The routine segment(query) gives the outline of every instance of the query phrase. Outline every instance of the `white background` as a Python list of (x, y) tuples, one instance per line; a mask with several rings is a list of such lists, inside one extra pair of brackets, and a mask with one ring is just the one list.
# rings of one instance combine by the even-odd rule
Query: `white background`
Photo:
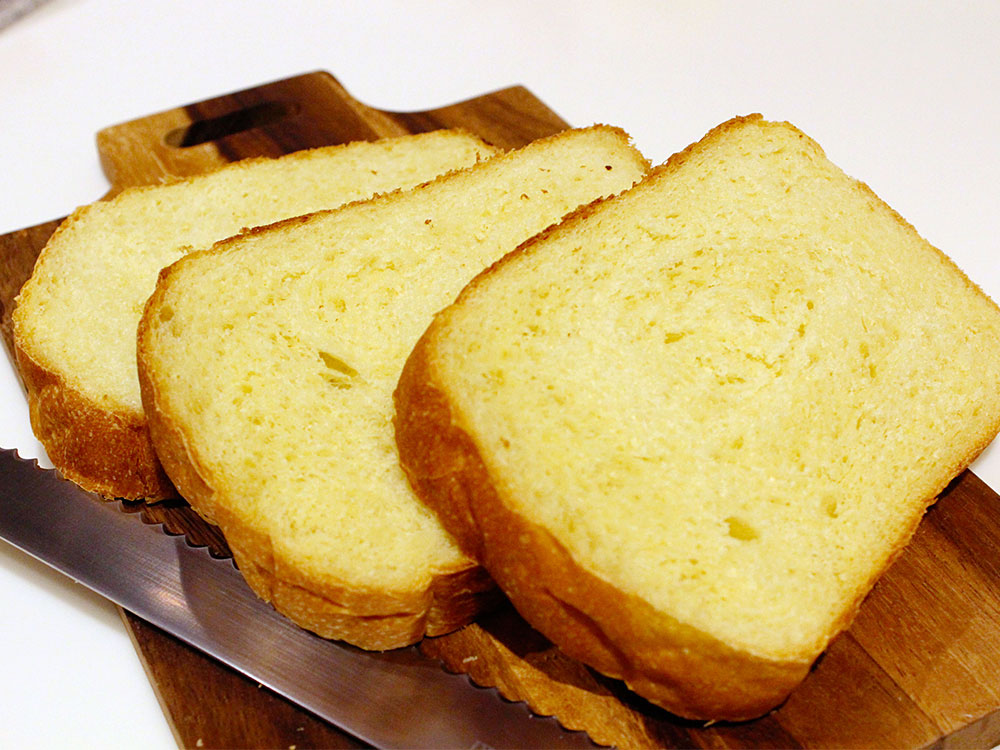
[[(535, 0), (495, 2), (275, 2), (271, 0), (52, 0), (0, 33), (0, 234), (55, 218), (102, 195), (108, 186), (95, 156), (94, 133), (105, 126), (299, 73), (327, 70), (364, 103), (393, 110), (429, 109), (514, 84), (524, 84), (574, 126), (604, 121), (624, 127), (655, 164), (725, 119), (752, 112), (793, 122), (818, 141), (837, 164), (869, 185), (996, 299), (1000, 299), (1000, 206), (1000, 2), (725, 2), (721, 0), (540, 2)], [(114, 607), (0, 542), (0, 747), (173, 747), (174, 741)], [(0, 354), (0, 444), (45, 460), (29, 430), (26, 407), (7, 360)], [(973, 467), (993, 488), (1000, 489), (1000, 450), (992, 450)]]

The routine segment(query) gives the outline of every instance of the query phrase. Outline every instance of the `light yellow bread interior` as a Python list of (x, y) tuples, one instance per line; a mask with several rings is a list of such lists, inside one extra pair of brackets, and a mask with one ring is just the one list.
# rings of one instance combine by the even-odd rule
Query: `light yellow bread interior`
[(126, 190), (113, 198), (79, 208), (59, 228), (40, 255), (32, 275), (20, 293), (14, 315), (15, 344), (28, 391), (33, 427), (55, 466), (84, 487), (110, 496), (157, 499), (174, 494), (151, 451), (136, 375), (135, 332), (144, 303), (154, 287), (159, 270), (191, 250), (238, 233), (242, 229), (340, 205), (399, 188), (412, 187), (450, 170), (466, 167), (497, 152), (475, 136), (461, 131), (438, 132), (301, 151), (278, 159), (247, 159), (206, 174), (167, 184)]
[(254, 590), (305, 628), (367, 648), (392, 648), (463, 625), (477, 609), (467, 602), (487, 577), (457, 547), (432, 514), (416, 501), (399, 466), (392, 429), (392, 393), (404, 360), (435, 311), (448, 304), (474, 274), (581, 204), (626, 189), (645, 174), (648, 165), (620, 130), (599, 126), (559, 134), (416, 188), (254, 230), (183, 258), (163, 272), (139, 326), (138, 361), (142, 395), (155, 446), (169, 475), (196, 510), (220, 527)]
[(992, 440), (1000, 426), (1000, 310), (955, 267), (869, 190), (829, 162), (817, 144), (790, 125), (749, 117), (726, 123), (658, 169), (638, 187), (572, 217), (481, 275), (435, 320), (408, 364), (397, 392), (401, 458), (415, 485), (471, 554), (476, 554), (529, 620), (565, 650), (630, 683), (646, 697), (682, 715), (700, 718), (751, 718), (781, 702), (834, 635), (849, 623), (863, 597), (912, 534), (927, 505)]

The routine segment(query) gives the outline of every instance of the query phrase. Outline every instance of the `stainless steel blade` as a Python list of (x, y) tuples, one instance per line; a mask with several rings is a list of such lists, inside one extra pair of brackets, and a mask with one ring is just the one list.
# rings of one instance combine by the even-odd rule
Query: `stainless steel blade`
[(125, 513), (118, 503), (103, 500), (8, 449), (0, 448), (0, 537), (144, 619), (200, 649), (368, 743), (385, 748), (594, 747), (585, 733), (564, 731), (553, 718), (534, 717), (524, 704), (505, 701), (495, 690), (474, 687), (465, 676), (451, 674), (413, 648), (375, 654), (319, 638), (293, 624), (252, 593), (231, 561), (215, 559), (205, 549), (191, 547), (183, 537), (167, 535), (161, 528), (144, 524), (138, 513)]

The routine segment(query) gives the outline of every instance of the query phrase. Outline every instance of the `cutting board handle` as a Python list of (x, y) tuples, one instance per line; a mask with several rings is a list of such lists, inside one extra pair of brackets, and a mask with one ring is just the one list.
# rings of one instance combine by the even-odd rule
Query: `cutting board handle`
[(97, 147), (102, 167), (111, 185), (108, 197), (130, 186), (162, 183), (176, 177), (205, 172), (248, 155), (277, 156), (296, 150), (447, 127), (465, 126), (500, 148), (520, 146), (540, 133), (562, 131), (567, 124), (524, 88), (517, 85), (482, 97), (432, 110), (411, 113), (393, 112), (372, 108), (356, 100), (331, 74), (319, 70), (146, 116), (101, 130), (97, 135)]
[[(379, 136), (377, 129), (366, 124), (369, 119), (378, 119), (376, 112), (355, 101), (329, 73), (313, 72), (262, 85), (151, 115), (103, 129), (97, 133), (97, 146), (102, 167), (111, 184), (110, 196), (129, 186), (161, 183), (176, 177), (208, 171), (247, 155), (280, 156), (290, 150), (322, 146), (343, 141), (348, 129), (351, 138)], [(403, 128), (390, 128), (403, 134)]]
[(277, 100), (244, 107), (228, 113), (194, 122), (187, 126), (175, 128), (165, 134), (163, 140), (166, 145), (175, 148), (187, 148), (217, 140), (256, 128), (267, 126), (297, 115), (301, 108), (296, 102)]

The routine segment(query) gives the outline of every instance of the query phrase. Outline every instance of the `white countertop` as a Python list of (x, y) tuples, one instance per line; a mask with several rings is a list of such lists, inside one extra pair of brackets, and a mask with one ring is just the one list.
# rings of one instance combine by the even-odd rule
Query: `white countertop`
[[(868, 184), (995, 299), (1000, 299), (1000, 46), (1000, 2), (761, 2), (622, 0), (611, 2), (416, 2), (277, 2), (258, 0), (52, 0), (0, 33), (0, 234), (53, 219), (103, 194), (107, 187), (96, 157), (93, 134), (104, 126), (296, 74), (326, 69), (366, 104), (393, 110), (429, 109), (514, 84), (523, 84), (574, 126), (602, 121), (624, 127), (655, 164), (731, 116), (761, 111), (768, 118), (790, 120), (820, 142), (835, 163)], [(0, 541), (0, 648), (4, 657), (0, 677), (0, 747), (173, 747), (175, 742), (114, 607)], [(0, 445), (46, 460), (28, 427), (27, 410), (8, 360), (0, 355)], [(972, 467), (994, 489), (1000, 489), (1000, 449), (993, 448)]]

